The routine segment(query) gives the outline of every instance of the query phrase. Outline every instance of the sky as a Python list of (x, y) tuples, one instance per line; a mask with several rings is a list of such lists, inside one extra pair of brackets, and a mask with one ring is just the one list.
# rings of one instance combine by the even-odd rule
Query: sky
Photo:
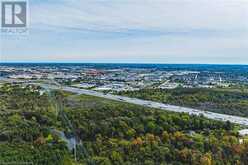
[(29, 0), (29, 32), (25, 35), (12, 35), (0, 34), (0, 58), (1, 62), (85, 62), (116, 63), (203, 63), (226, 64), (248, 64), (248, 0)]

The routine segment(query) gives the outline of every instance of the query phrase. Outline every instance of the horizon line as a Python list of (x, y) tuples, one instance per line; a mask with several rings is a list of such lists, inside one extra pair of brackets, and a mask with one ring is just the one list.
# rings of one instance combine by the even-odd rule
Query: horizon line
[(160, 62), (162, 63), (154, 62), (92, 62), (94, 61), (88, 62), (79, 62), (71, 61), (67, 62), (61, 61), (3, 61), (5, 62), (1, 61), (0, 60), (0, 64), (145, 64), (151, 64), (168, 65), (248, 65), (248, 64), (242, 63), (166, 63)]

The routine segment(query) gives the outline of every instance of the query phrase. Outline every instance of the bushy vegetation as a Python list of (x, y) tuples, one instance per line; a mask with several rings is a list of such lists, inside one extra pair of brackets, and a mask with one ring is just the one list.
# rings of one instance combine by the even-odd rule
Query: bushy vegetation
[(190, 116), (186, 114), (170, 113), (153, 109), (149, 109), (138, 106), (106, 100), (88, 96), (75, 96), (66, 100), (67, 113), (77, 131), (78, 136), (82, 141), (89, 155), (88, 159), (98, 164), (197, 164), (201, 165), (204, 164), (208, 165), (213, 164), (244, 164), (247, 158), (248, 145), (239, 143), (239, 138), (237, 134), (234, 130), (234, 125), (228, 122), (224, 122), (209, 120), (201, 116)]
[(71, 162), (70, 154), (64, 142), (60, 140), (58, 136), (51, 131), (51, 129), (62, 129), (61, 123), (57, 117), (54, 108), (49, 100), (48, 94), (40, 95), (39, 90), (30, 86), (24, 88), (17, 86), (6, 85), (0, 88), (0, 164), (33, 164), (60, 165), (64, 162)]
[[(40, 89), (30, 86), (24, 87), (6, 85), (0, 88), (0, 95), (1, 99), (0, 106), (0, 163), (31, 163), (36, 165), (85, 164), (104, 164), (102, 165), (119, 164), (145, 164), (149, 165), (156, 164), (173, 164), (177, 165), (184, 164), (202, 165), (221, 164), (246, 164), (248, 156), (248, 144), (239, 142), (240, 138), (237, 133), (235, 126), (229, 122), (223, 122), (206, 119), (202, 116), (190, 116), (187, 114), (167, 112), (124, 103), (117, 102), (89, 96), (81, 95), (81, 96), (65, 93), (61, 91), (40, 93)], [(75, 136), (77, 140), (77, 161), (73, 161), (74, 155), (68, 148), (65, 141), (53, 131), (55, 130), (63, 132), (68, 136)], [(63, 115), (70, 121), (70, 126), (64, 120)], [(63, 109), (63, 114), (57, 111), (59, 107)]]
[(248, 117), (248, 92), (240, 90), (217, 89), (189, 88), (178, 88), (174, 89), (145, 89), (137, 91), (121, 92), (117, 94), (133, 97), (141, 98), (143, 99), (157, 101), (170, 104), (195, 108), (219, 113), (242, 116)]

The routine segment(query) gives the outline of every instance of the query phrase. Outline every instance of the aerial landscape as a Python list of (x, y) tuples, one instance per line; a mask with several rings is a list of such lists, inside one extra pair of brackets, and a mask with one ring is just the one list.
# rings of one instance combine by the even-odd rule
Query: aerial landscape
[(220, 0), (216, 1), (196, 0), (88, 0), (81, 1), (70, 0), (0, 0), (0, 19), (1, 23), (0, 36), (0, 165), (248, 165), (248, 15), (248, 0)]
[(164, 163), (175, 164), (209, 164), (213, 163), (218, 164), (245, 164), (248, 150), (248, 65), (191, 65), (141, 64), (76, 64), (62, 63), (58, 64), (48, 63), (35, 64), (25, 63), (4, 63), (0, 65), (1, 80), (1, 132), (0, 137), (1, 161), (6, 162), (10, 160), (27, 162), (31, 160), (35, 164), (156, 164)]

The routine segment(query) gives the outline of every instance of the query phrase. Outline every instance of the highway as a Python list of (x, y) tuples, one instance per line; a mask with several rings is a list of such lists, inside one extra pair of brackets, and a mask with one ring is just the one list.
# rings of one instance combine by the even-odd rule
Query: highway
[(75, 93), (80, 95), (81, 94), (89, 95), (99, 97), (113, 100), (123, 102), (139, 105), (152, 108), (155, 108), (167, 111), (178, 112), (182, 112), (187, 113), (191, 115), (202, 115), (206, 117), (206, 118), (223, 121), (229, 121), (232, 123), (248, 126), (248, 118), (235, 116), (222, 114), (211, 112), (199, 110), (196, 109), (177, 106), (151, 101), (134, 98), (109, 94), (105, 94), (103, 93), (90, 90), (88, 90), (76, 88), (64, 86), (60, 87), (54, 85), (40, 84), (39, 85), (44, 88), (57, 89), (58, 89), (69, 92)]
[(157, 102), (128, 97), (109, 94), (105, 94), (103, 93), (90, 90), (76, 88), (72, 87), (55, 85), (37, 83), (29, 82), (23, 82), (10, 79), (6, 79), (0, 78), (0, 81), (13, 83), (14, 82), (37, 85), (47, 89), (47, 88), (57, 90), (61, 90), (74, 93), (79, 95), (82, 94), (94, 96), (108, 99), (123, 102), (139, 105), (152, 108), (155, 108), (167, 111), (177, 112), (181, 112), (187, 113), (191, 115), (202, 115), (206, 117), (207, 118), (222, 121), (229, 121), (232, 123), (248, 126), (248, 118), (222, 114), (206, 111), (199, 110), (191, 108), (184, 107), (166, 104), (161, 103)]

